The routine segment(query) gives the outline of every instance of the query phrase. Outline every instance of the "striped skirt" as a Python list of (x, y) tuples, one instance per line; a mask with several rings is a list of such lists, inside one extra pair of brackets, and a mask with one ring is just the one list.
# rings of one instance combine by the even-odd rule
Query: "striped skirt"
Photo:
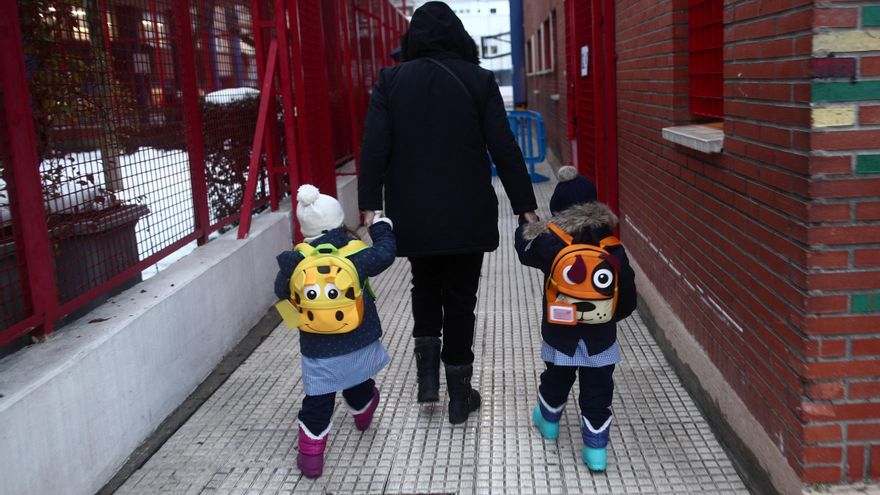
[(301, 361), (304, 389), (305, 395), (321, 395), (333, 392), (338, 392), (359, 384), (374, 376), (390, 362), (390, 358), (379, 339), (375, 342), (348, 354), (326, 358), (311, 358), (303, 355)]
[(550, 362), (559, 366), (602, 367), (618, 363), (621, 359), (617, 341), (601, 353), (589, 356), (585, 342), (579, 341), (577, 349), (573, 356), (569, 356), (559, 351), (551, 346), (546, 342), (542, 342), (541, 355), (541, 359), (546, 362)]

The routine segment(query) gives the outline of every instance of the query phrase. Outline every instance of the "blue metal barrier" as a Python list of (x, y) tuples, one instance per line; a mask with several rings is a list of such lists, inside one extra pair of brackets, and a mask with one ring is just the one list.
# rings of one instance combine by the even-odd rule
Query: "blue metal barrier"
[[(535, 173), (535, 165), (544, 161), (546, 153), (546, 138), (543, 120), (539, 112), (524, 110), (514, 110), (508, 112), (507, 116), (510, 127), (523, 154), (523, 158), (528, 166), (530, 176), (533, 183), (548, 181), (548, 177)], [(493, 175), (497, 174), (493, 164)]]

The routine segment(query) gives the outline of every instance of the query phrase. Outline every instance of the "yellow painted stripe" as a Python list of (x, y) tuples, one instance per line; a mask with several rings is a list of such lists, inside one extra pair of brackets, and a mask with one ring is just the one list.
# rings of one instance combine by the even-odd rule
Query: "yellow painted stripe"
[(811, 112), (812, 126), (817, 127), (849, 126), (855, 124), (855, 108), (851, 106), (845, 107), (833, 107), (813, 108)]
[(866, 30), (835, 32), (817, 34), (813, 39), (813, 53), (826, 52), (849, 52), (872, 51), (880, 50), (880, 29), (874, 29), (870, 30)]

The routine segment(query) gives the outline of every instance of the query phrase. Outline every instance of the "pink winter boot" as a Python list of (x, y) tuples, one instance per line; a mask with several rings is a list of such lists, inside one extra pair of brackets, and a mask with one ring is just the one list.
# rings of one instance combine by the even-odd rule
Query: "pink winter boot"
[(363, 431), (369, 428), (378, 405), (380, 398), (379, 390), (374, 386), (372, 397), (368, 404), (359, 410), (355, 410), (349, 405), (353, 415), (356, 427), (359, 431)]
[(299, 452), (297, 458), (297, 465), (305, 477), (316, 478), (321, 476), (323, 471), (324, 459), (323, 455), (326, 447), (330, 426), (318, 435), (312, 434), (301, 422), (299, 425)]

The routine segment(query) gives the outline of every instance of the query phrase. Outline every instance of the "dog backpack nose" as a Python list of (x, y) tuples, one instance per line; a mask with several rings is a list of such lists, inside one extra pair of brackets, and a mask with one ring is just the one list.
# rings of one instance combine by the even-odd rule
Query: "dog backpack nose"
[(575, 306), (578, 312), (588, 312), (592, 311), (597, 307), (592, 303), (584, 301), (576, 303), (575, 302)]

